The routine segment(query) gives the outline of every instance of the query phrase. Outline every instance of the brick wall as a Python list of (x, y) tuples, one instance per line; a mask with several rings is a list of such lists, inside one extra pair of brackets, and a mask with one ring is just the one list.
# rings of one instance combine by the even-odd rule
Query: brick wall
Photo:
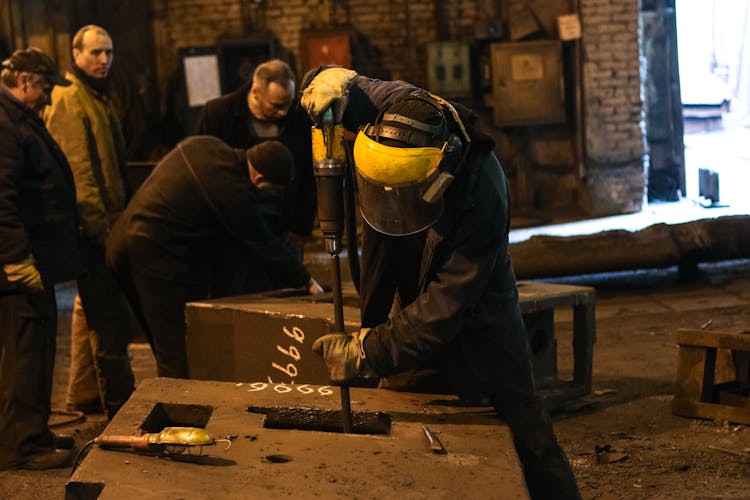
[(301, 32), (308, 30), (348, 27), (359, 33), (353, 48), (354, 64), (363, 74), (375, 74), (394, 79), (407, 79), (419, 85), (425, 84), (425, 45), (434, 40), (471, 40), (477, 20), (496, 14), (493, 9), (480, 6), (486, 3), (478, 0), (463, 0), (448, 2), (429, 0), (387, 0), (376, 2), (369, 0), (328, 1), (322, 0), (268, 0), (264, 2), (250, 2), (239, 0), (154, 0), (154, 30), (158, 48), (157, 60), (161, 85), (165, 86), (170, 74), (179, 70), (178, 48), (191, 46), (212, 45), (223, 38), (237, 38), (256, 33), (268, 33), (279, 41), (282, 47), (294, 55), (298, 63), (296, 70), (303, 71), (299, 64)]
[[(426, 44), (440, 40), (473, 41), (475, 24), (490, 17), (501, 16), (503, 1), (477, 0), (379, 0), (266, 0), (259, 2), (243, 0), (153, 0), (159, 86), (165, 92), (179, 71), (178, 49), (185, 46), (212, 45), (222, 38), (236, 38), (266, 31), (278, 40), (282, 47), (294, 55), (300, 74), (300, 40), (302, 31), (345, 26), (358, 33), (352, 51), (354, 68), (364, 74), (387, 79), (405, 79), (423, 87), (426, 83)], [(539, 182), (552, 186), (565, 186), (564, 192), (553, 193), (553, 199), (543, 202), (552, 207), (572, 203), (593, 214), (633, 212), (641, 209), (644, 186), (643, 163), (644, 150), (642, 130), (638, 38), (638, 0), (580, 0), (583, 34), (583, 89), (585, 136), (584, 175), (581, 179), (568, 157), (562, 173), (555, 172), (554, 165), (540, 165)], [(546, 150), (566, 151), (572, 148), (555, 134)], [(536, 2), (549, 10), (554, 3)], [(545, 151), (545, 144), (537, 144), (534, 150)], [(507, 7), (520, 0), (507, 0)], [(534, 140), (545, 141), (543, 134)]]
[(644, 179), (643, 167), (644, 143), (641, 121), (642, 103), (640, 86), (638, 2), (634, 0), (581, 0), (581, 12), (583, 35), (583, 65), (585, 124), (586, 180), (588, 211), (594, 214), (632, 212), (640, 210), (643, 201)]
[(238, 36), (242, 34), (242, 20), (240, 14), (240, 3), (236, 0), (154, 0), (153, 30), (157, 49), (156, 58), (159, 82), (159, 87), (165, 91), (169, 87), (168, 82), (179, 69), (180, 65), (178, 49), (191, 46), (213, 45), (222, 37)]

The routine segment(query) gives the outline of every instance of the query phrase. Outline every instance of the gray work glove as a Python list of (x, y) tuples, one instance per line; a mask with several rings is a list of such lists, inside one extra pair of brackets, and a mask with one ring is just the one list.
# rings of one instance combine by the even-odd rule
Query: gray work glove
[(355, 71), (341, 67), (327, 68), (314, 77), (302, 94), (300, 102), (314, 123), (321, 124), (323, 113), (330, 107), (333, 114), (334, 123), (340, 124), (348, 102), (349, 89), (358, 75)]
[(36, 267), (33, 255), (30, 254), (20, 261), (3, 265), (3, 270), (7, 277), (8, 282), (12, 283), (22, 290), (39, 293), (43, 291), (44, 289), (40, 273)]
[(312, 348), (318, 355), (322, 356), (328, 369), (331, 382), (336, 385), (344, 384), (358, 377), (365, 378), (376, 378), (377, 374), (368, 365), (363, 347), (364, 340), (371, 329), (363, 327), (360, 331), (349, 334), (335, 333), (322, 336), (313, 343)]

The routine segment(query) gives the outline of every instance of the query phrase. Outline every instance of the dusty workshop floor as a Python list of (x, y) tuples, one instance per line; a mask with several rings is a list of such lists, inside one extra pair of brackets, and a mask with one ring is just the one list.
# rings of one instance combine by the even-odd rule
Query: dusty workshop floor
[[(750, 427), (722, 421), (695, 420), (672, 415), (670, 407), (677, 362), (676, 330), (681, 327), (739, 331), (750, 329), (750, 261), (744, 260), (701, 266), (702, 278), (689, 283), (680, 283), (676, 269), (609, 274), (556, 280), (573, 284), (590, 284), (597, 287), (599, 297), (596, 310), (598, 339), (594, 349), (593, 392), (588, 398), (570, 402), (566, 412), (554, 416), (557, 433), (574, 467), (584, 499), (694, 498), (707, 499), (750, 499)], [(63, 498), (68, 469), (47, 472), (13, 471), (0, 472), (0, 498), (13, 499)], [(59, 331), (53, 407), (62, 408), (69, 361), (69, 328), (71, 291), (69, 287), (60, 290), (61, 319)], [(571, 366), (569, 343), (572, 329), (571, 314), (563, 310), (555, 319), (559, 341), (561, 377)], [(100, 433), (107, 423), (98, 415), (57, 429), (74, 435), (79, 446)], [(130, 348), (138, 381), (155, 375), (155, 365), (146, 344), (136, 343)], [(305, 489), (293, 494), (304, 499)]]

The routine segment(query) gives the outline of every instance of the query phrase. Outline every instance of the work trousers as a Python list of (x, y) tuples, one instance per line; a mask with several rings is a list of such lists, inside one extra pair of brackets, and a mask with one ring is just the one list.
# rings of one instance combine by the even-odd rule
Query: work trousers
[[(252, 255), (243, 244), (236, 241), (230, 241), (218, 249), (218, 255), (211, 256), (211, 288), (210, 292), (212, 298), (259, 293), (282, 288), (297, 288), (299, 284), (291, 282), (285, 275), (284, 267)], [(302, 242), (294, 244), (287, 242), (288, 246), (294, 251), (301, 263), (304, 258), (304, 246)]]
[(493, 406), (509, 425), (514, 443), (523, 471), (531, 500), (564, 500), (581, 498), (572, 469), (563, 451), (557, 441), (549, 415), (535, 386), (531, 362), (527, 359), (504, 377), (491, 398)]
[(185, 303), (208, 298), (210, 293), (210, 274), (207, 267), (200, 269), (187, 263), (170, 262), (173, 266), (183, 268), (184, 272), (167, 274), (166, 269), (162, 269), (166, 275), (158, 276), (151, 270), (162, 258), (134, 244), (121, 253), (117, 261), (112, 263), (118, 280), (127, 296), (144, 333), (148, 338), (157, 363), (157, 372), (159, 377), (188, 378), (188, 369), (186, 345)]
[(218, 248), (219, 255), (211, 257), (211, 297), (215, 298), (262, 292), (274, 289), (268, 267), (264, 262), (252, 256), (245, 246), (235, 241), (231, 241)]
[(71, 334), (71, 367), (67, 397), (67, 403), (71, 406), (86, 405), (100, 397), (108, 416), (112, 418), (129, 397), (134, 389), (134, 377), (128, 353), (128, 345), (130, 341), (130, 321), (131, 313), (127, 300), (114, 275), (106, 266), (103, 247), (87, 242), (82, 242), (80, 247), (86, 268), (86, 274), (78, 280), (78, 293), (74, 305)]
[(57, 314), (54, 288), (48, 288), (43, 293), (31, 294), (0, 291), (0, 469), (10, 466), (23, 455), (25, 448), (33, 447), (33, 441), (49, 432), (48, 421), (51, 410), (52, 379), (56, 344)]

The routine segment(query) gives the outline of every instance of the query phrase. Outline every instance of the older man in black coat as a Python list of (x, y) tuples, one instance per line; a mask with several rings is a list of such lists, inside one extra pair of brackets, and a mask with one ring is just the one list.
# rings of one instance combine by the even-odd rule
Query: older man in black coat
[(38, 49), (30, 48), (17, 51), (2, 63), (0, 81), (0, 276), (0, 470), (11, 467), (42, 469), (65, 466), (72, 458), (73, 438), (52, 433), (48, 425), (56, 336), (57, 315), (54, 284), (77, 278), (82, 269), (78, 249), (75, 186), (70, 168), (61, 149), (47, 131), (38, 112), (49, 100), (49, 93), (54, 85), (70, 85), (59, 74), (55, 63)]
[(107, 242), (107, 264), (115, 270), (152, 345), (157, 362), (158, 376), (184, 378), (188, 376), (185, 340), (185, 302), (210, 298), (211, 256), (216, 248), (239, 243), (257, 260), (278, 265), (284, 272), (284, 278), (295, 286), (306, 287), (310, 293), (320, 293), (321, 288), (274, 229), (280, 216), (280, 203), (293, 171), (291, 152), (279, 141), (267, 141), (247, 150), (232, 148), (219, 139), (209, 136), (194, 136), (183, 141), (162, 159), (136, 193), (115, 225)]

